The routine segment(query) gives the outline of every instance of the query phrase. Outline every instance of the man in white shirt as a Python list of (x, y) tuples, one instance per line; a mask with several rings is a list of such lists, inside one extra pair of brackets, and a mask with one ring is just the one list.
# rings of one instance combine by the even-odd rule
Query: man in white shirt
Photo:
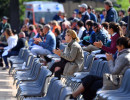
[(83, 32), (85, 31), (84, 23), (82, 21), (78, 21), (77, 24), (77, 29), (79, 30), (78, 35), (79, 39), (81, 39), (82, 40), (84, 36)]

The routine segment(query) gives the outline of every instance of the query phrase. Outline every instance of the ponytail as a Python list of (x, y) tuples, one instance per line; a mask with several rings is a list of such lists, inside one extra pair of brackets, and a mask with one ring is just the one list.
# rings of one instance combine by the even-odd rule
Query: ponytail
[(110, 22), (109, 27), (110, 28), (112, 28), (114, 32), (115, 32), (121, 36), (119, 37), (123, 37), (123, 34), (122, 29), (119, 25), (114, 22)]

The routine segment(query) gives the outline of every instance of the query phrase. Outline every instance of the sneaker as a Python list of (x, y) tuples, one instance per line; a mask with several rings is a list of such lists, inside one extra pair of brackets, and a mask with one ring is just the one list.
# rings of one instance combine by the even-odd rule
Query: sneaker
[(10, 67), (6, 67), (2, 68), (2, 70), (10, 69), (8, 68)]
[(3, 68), (2, 69), (2, 70), (6, 70), (8, 68), (5, 67)]

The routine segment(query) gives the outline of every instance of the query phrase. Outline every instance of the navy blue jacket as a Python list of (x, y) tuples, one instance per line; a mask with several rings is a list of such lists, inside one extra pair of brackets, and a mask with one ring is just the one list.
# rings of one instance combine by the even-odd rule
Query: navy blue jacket
[(86, 20), (89, 20), (90, 18), (90, 16), (88, 12), (86, 10), (83, 14), (82, 12), (82, 18), (81, 19), (84, 23), (85, 25)]
[(91, 12), (90, 15), (90, 19), (94, 21), (95, 22), (97, 22), (97, 18), (96, 15)]
[(100, 30), (100, 31), (95, 33), (95, 41), (97, 42), (101, 40), (104, 45), (107, 43), (107, 38), (105, 34), (105, 32), (104, 34), (102, 30)]
[(114, 8), (110, 8), (107, 12), (107, 13), (106, 17), (105, 22), (117, 22), (118, 20), (118, 16), (117, 12)]

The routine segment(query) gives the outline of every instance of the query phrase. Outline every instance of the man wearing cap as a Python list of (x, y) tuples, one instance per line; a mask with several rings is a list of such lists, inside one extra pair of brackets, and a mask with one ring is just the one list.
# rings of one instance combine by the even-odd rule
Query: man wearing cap
[(104, 6), (107, 12), (107, 13), (106, 17), (105, 22), (117, 22), (118, 20), (118, 16), (117, 12), (113, 7), (113, 5), (111, 1), (110, 0), (106, 0), (104, 3)]
[(10, 28), (10, 24), (8, 22), (7, 24), (8, 18), (5, 16), (3, 16), (2, 21), (0, 24), (0, 35), (4, 32), (6, 28)]
[(84, 3), (78, 6), (79, 8), (80, 6), (80, 10), (82, 13), (82, 18), (80, 19), (84, 22), (84, 26), (87, 19), (88, 21), (90, 18), (90, 16), (88, 12), (87, 11), (88, 6)]

